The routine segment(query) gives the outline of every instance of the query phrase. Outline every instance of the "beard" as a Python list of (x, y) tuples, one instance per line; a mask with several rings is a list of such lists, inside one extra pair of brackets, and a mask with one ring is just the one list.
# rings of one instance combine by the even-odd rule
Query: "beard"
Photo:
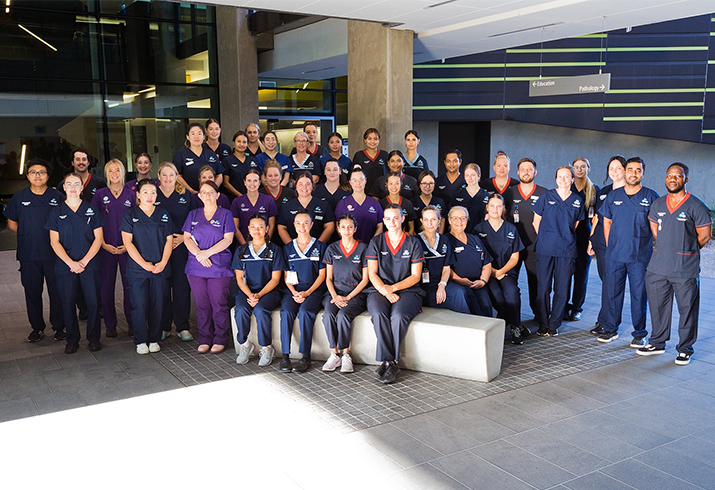
[(666, 187), (669, 194), (675, 194), (681, 192), (684, 188), (684, 184), (682, 185), (680, 185), (673, 189)]

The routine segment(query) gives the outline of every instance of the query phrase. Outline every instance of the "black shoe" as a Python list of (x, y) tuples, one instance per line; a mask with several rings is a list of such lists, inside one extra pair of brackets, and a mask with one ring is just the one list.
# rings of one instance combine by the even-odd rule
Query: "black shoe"
[(546, 336), (553, 337), (557, 337), (558, 335), (558, 331), (555, 329), (548, 329), (547, 332)]
[(34, 330), (27, 336), (27, 341), (31, 343), (38, 342), (42, 339), (45, 335), (43, 331)]
[(379, 379), (382, 379), (389, 364), (388, 361), (383, 361), (377, 369), (376, 374)]
[(570, 317), (570, 321), (580, 321), (582, 317), (582, 312), (580, 312), (576, 311), (575, 313), (574, 311)]
[(516, 326), (511, 326), (510, 329), (511, 337), (510, 342), (515, 345), (523, 345), (523, 339), (521, 338), (521, 334), (519, 328)]
[(539, 327), (537, 331), (537, 335), (542, 337), (546, 337), (549, 336), (548, 333), (548, 329), (545, 327)]
[(563, 321), (571, 321), (571, 312), (573, 307), (571, 304), (567, 304), (564, 312)]
[(117, 337), (117, 332), (116, 328), (107, 328), (106, 331), (106, 337), (109, 338), (113, 338)]
[(295, 367), (293, 367), (292, 371), (296, 373), (303, 373), (307, 371), (311, 366), (311, 362), (309, 358), (302, 357), (299, 361)]
[(682, 366), (689, 364), (690, 360), (690, 354), (680, 352), (682, 353), (678, 353), (678, 354), (674, 362), (675, 362), (676, 365), (684, 365)]
[(292, 365), (290, 359), (287, 357), (283, 357), (280, 364), (280, 371), (286, 373), (288, 373), (292, 372)]
[(604, 333), (604, 327), (601, 325), (597, 323), (596, 324), (590, 331), (591, 334), (594, 335), (598, 336)]
[(88, 314), (87, 310), (80, 310), (78, 315), (78, 319), (81, 321), (87, 321), (88, 319)]
[(600, 335), (598, 336), (597, 341), (603, 343), (608, 343), (614, 340), (618, 339), (618, 333), (615, 331), (605, 331)]
[(68, 343), (65, 348), (64, 353), (67, 354), (73, 354), (77, 352), (79, 348), (79, 344), (75, 343), (70, 344)]
[(518, 328), (519, 329), (521, 338), (524, 339), (528, 338), (531, 334), (530, 330), (522, 325), (519, 325)]
[(380, 381), (384, 384), (390, 384), (394, 382), (400, 372), (400, 370), (396, 362), (392, 362), (388, 364), (388, 365), (383, 376), (381, 377)]
[(102, 344), (98, 341), (90, 341), (88, 345), (88, 350), (91, 352), (96, 352), (101, 350), (102, 348)]
[(66, 339), (66, 334), (64, 330), (58, 330), (60, 331), (56, 331), (53, 337), (54, 340), (57, 341), (62, 341)]

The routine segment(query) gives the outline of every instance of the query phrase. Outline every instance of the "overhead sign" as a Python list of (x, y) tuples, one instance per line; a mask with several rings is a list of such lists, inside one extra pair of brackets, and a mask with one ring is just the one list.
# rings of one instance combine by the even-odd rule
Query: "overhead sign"
[(529, 81), (529, 97), (542, 96), (563, 95), (576, 94), (599, 93), (607, 92), (610, 88), (610, 73), (602, 74), (569, 77), (553, 78), (545, 78)]

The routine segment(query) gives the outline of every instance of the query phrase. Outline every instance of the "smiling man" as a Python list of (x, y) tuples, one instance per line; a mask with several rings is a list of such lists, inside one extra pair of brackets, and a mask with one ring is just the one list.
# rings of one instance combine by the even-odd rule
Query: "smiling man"
[(91, 202), (93, 197), (97, 190), (106, 186), (106, 182), (101, 178), (94, 175), (89, 172), (90, 163), (88, 151), (83, 148), (77, 148), (71, 152), (71, 163), (74, 169), (74, 172), (82, 178), (83, 188), (80, 196), (83, 201)]
[(678, 365), (687, 365), (694, 351), (693, 345), (698, 337), (700, 250), (710, 239), (712, 231), (712, 221), (709, 210), (703, 202), (685, 190), (689, 171), (687, 165), (677, 162), (668, 166), (665, 183), (668, 194), (656, 200), (650, 209), (649, 216), (651, 231), (656, 240), (652, 257), (647, 267), (646, 288), (651, 314), (652, 332), (649, 344), (637, 350), (637, 354), (645, 356), (665, 353), (665, 344), (670, 338), (673, 296), (677, 299), (679, 314), (679, 342), (676, 348), (678, 354), (674, 363)]

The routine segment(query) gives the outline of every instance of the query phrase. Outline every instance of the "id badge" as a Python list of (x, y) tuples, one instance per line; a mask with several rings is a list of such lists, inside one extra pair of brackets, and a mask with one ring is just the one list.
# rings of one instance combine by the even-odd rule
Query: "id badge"
[(287, 271), (286, 276), (286, 283), (290, 285), (296, 285), (299, 283), (297, 273), (296, 271)]
[(422, 283), (429, 283), (430, 281), (429, 271), (427, 270), (422, 272)]
[(594, 217), (594, 208), (590, 206), (588, 214), (588, 218), (591, 219)]
[(519, 215), (518, 213), (514, 213), (513, 216), (513, 222), (515, 223), (519, 223)]

